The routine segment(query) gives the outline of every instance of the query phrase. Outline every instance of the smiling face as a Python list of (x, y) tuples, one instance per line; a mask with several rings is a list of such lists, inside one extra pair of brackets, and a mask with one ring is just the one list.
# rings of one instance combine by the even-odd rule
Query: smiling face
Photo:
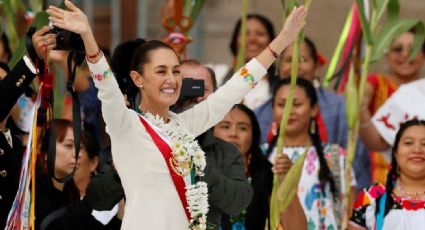
[[(310, 120), (317, 115), (318, 111), (317, 105), (312, 106), (310, 100), (307, 95), (304, 89), (296, 85), (292, 108), (287, 125), (286, 130), (286, 135), (293, 136), (305, 133), (307, 136), (309, 130)], [(273, 104), (273, 112), (274, 122), (279, 125), (282, 118), (284, 107), (289, 96), (290, 86), (288, 85), (283, 85), (277, 90), (275, 98)]]
[(415, 57), (415, 58), (408, 62), (409, 53), (411, 49), (414, 39), (414, 34), (409, 32), (405, 32), (395, 39), (391, 45), (390, 50), (386, 55), (387, 59), (390, 69), (396, 77), (401, 78), (407, 78), (409, 79), (417, 77), (424, 63), (425, 58), (425, 54), (423, 52), (419, 52)]
[(398, 165), (400, 168), (400, 175), (403, 176), (403, 175), (413, 179), (414, 178), (425, 178), (425, 126), (411, 126), (405, 130), (403, 134), (400, 139), (395, 156), (397, 160)]
[[(143, 101), (147, 103), (147, 110), (150, 106), (159, 107), (167, 107), (167, 108), (176, 103), (178, 99), (182, 80), (180, 74), (179, 65), (179, 61), (174, 51), (166, 48), (159, 48), (149, 52), (149, 61), (141, 66), (143, 70), (140, 74), (134, 71), (131, 73), (133, 80), (137, 86), (143, 86), (141, 90)], [(139, 76), (133, 77), (136, 73)]]
[[(247, 20), (246, 35), (246, 51), (245, 56), (246, 54), (246, 60), (249, 60), (255, 57), (263, 51), (268, 45), (271, 41), (272, 38), (270, 38), (266, 28), (258, 19), (252, 18)], [(240, 40), (238, 36), (238, 38), (238, 47)]]
[(252, 130), (253, 130), (251, 121), (248, 115), (241, 111), (240, 109), (235, 108), (226, 114), (223, 120), (216, 125), (213, 130), (214, 136), (215, 136), (233, 144), (237, 147), (243, 156), (247, 154), (252, 144), (253, 139), (253, 135)]

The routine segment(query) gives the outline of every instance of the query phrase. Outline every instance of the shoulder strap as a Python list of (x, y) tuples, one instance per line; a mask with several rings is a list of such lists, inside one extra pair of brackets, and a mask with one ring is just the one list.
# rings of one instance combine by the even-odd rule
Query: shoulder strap
[(379, 200), (379, 204), (378, 202), (379, 207), (379, 211), (376, 215), (376, 223), (375, 230), (381, 230), (383, 226), (384, 221), (385, 205), (387, 197), (387, 193), (386, 191), (380, 199)]
[(67, 206), (60, 208), (61, 209), (55, 211), (51, 213), (43, 219), (43, 220), (40, 225), (40, 230), (45, 230), (50, 224), (53, 221), (59, 217), (63, 215), (67, 212), (68, 206)]

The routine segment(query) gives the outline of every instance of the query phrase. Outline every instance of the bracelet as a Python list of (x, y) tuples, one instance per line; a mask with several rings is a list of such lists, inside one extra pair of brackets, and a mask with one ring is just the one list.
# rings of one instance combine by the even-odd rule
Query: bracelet
[(87, 53), (86, 58), (89, 59), (94, 59), (98, 57), (102, 54), (103, 54), (100, 48), (97, 53), (93, 55), (88, 55)]
[(274, 58), (278, 59), (279, 56), (274, 50), (273, 51), (269, 45), (267, 47), (274, 57)]

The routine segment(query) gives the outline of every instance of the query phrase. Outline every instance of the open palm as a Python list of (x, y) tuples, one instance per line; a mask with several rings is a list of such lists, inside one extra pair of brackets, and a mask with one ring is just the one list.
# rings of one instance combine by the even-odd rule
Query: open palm
[(50, 6), (47, 11), (50, 15), (49, 19), (52, 21), (54, 26), (74, 32), (78, 34), (83, 34), (89, 31), (90, 27), (88, 22), (87, 17), (83, 12), (72, 3), (67, 0), (65, 2), (66, 7), (70, 10), (64, 10), (54, 6)]
[(302, 30), (306, 23), (307, 10), (304, 6), (300, 6), (302, 7), (295, 8), (287, 18), (282, 28), (281, 32), (287, 36), (287, 40), (291, 43), (295, 40), (299, 32)]

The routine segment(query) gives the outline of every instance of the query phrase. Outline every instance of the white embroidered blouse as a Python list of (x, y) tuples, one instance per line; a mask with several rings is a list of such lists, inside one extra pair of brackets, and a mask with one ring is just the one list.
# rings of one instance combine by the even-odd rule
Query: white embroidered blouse
[[(96, 64), (89, 63), (89, 67), (94, 80), (95, 86), (99, 89), (98, 96), (102, 103), (102, 109), (103, 117), (106, 123), (106, 129), (111, 138), (111, 144), (113, 160), (122, 182), (126, 197), (126, 203), (122, 229), (129, 230), (135, 229), (164, 230), (172, 229), (181, 230), (188, 229), (188, 220), (174, 185), (163, 157), (140, 121), (137, 113), (126, 107), (123, 96), (119, 88), (116, 80), (105, 58), (101, 58)], [(170, 112), (170, 119), (175, 120), (195, 136), (199, 135), (220, 121), (233, 105), (240, 102), (244, 96), (248, 93), (259, 79), (266, 75), (266, 69), (254, 58), (242, 68), (224, 85), (202, 102), (191, 109), (179, 114)]]

